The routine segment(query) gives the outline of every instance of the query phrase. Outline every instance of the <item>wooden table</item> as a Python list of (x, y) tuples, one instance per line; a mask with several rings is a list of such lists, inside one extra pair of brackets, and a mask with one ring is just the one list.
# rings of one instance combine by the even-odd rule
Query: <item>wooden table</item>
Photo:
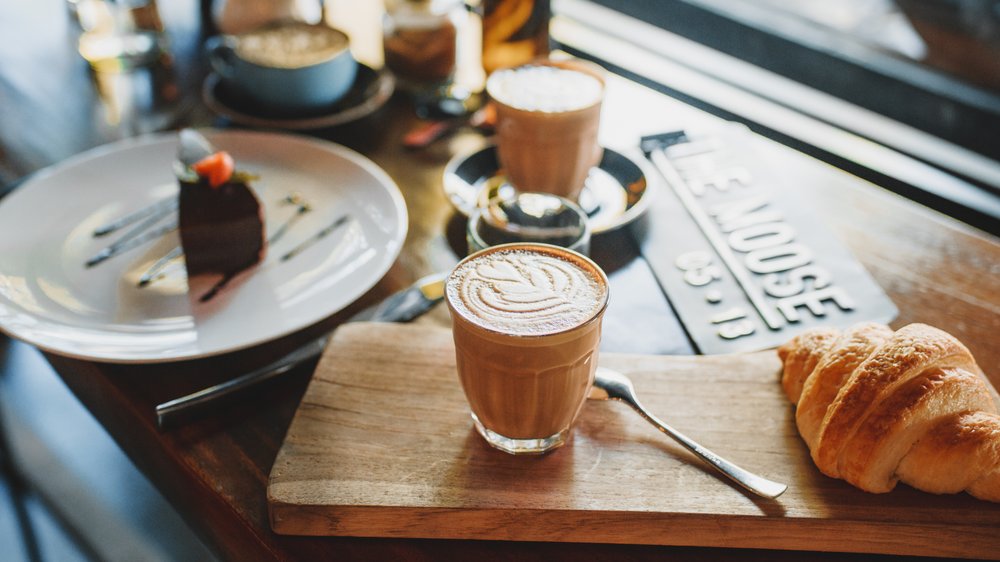
[[(828, 554), (610, 545), (342, 538), (305, 538), (278, 536), (270, 531), (264, 493), (270, 467), (310, 375), (311, 364), (242, 397), (237, 403), (221, 406), (213, 415), (163, 433), (156, 426), (153, 408), (158, 403), (238, 374), (251, 366), (275, 358), (421, 276), (454, 263), (462, 226), (442, 194), (439, 174), (452, 153), (477, 146), (483, 140), (469, 133), (419, 152), (404, 151), (398, 139), (416, 122), (408, 102), (396, 98), (387, 108), (365, 121), (318, 135), (362, 151), (389, 172), (401, 188), (410, 212), (409, 234), (400, 258), (383, 280), (351, 307), (320, 325), (256, 349), (207, 360), (165, 365), (131, 366), (106, 365), (49, 355), (48, 359), (66, 383), (132, 459), (222, 558), (238, 560), (398, 559), (415, 560), (496, 558), (516, 560), (589, 559), (640, 560), (669, 558), (681, 560), (723, 557), (742, 560), (828, 560)], [(917, 321), (942, 327), (963, 340), (976, 356), (995, 386), (1000, 386), (1000, 240), (868, 184), (844, 178), (803, 186), (829, 225), (853, 251), (901, 310), (894, 327)], [(141, 121), (108, 122), (114, 108), (94, 95), (101, 81), (92, 78), (67, 37), (62, 2), (55, 0), (23, 15), (31, 26), (6, 18), (0, 25), (0, 178), (9, 179), (34, 171), (82, 150), (142, 130)], [(189, 24), (198, 11), (195, 2), (160, 3), (168, 24), (182, 22), (174, 30), (177, 82), (183, 96), (176, 122), (208, 126), (213, 121), (194, 95), (205, 70), (196, 62), (198, 28)], [(635, 106), (654, 102), (664, 126), (681, 126), (713, 119), (684, 105), (620, 80), (609, 94), (610, 129), (605, 126), (606, 143), (634, 142)], [(634, 246), (622, 237), (597, 243), (596, 258), (612, 271), (612, 283), (649, 284), (649, 272), (636, 265)], [(647, 315), (634, 318), (638, 329), (669, 312), (659, 295), (631, 290), (633, 302), (649, 303)], [(438, 309), (421, 322), (447, 323), (447, 313)], [(870, 556), (836, 557), (870, 560)], [(682, 352), (686, 342), (673, 342)], [(799, 155), (785, 155), (802, 164)]]

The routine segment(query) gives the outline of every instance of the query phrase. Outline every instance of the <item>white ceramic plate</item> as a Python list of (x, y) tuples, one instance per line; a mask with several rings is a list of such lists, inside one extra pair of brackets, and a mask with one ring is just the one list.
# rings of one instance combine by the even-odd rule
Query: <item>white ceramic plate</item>
[[(91, 235), (96, 226), (178, 192), (172, 169), (177, 143), (175, 134), (149, 136), (110, 145), (86, 152), (39, 174), (0, 203), (0, 330), (56, 354), (115, 363), (163, 362), (204, 357), (245, 348), (286, 335), (317, 322), (344, 308), (376, 283), (396, 259), (406, 236), (407, 216), (403, 199), (392, 179), (370, 160), (344, 147), (323, 141), (280, 134), (231, 131), (204, 131), (216, 147), (231, 152), (239, 169), (260, 175), (253, 184), (265, 206), (268, 230), (273, 233), (295, 210), (280, 200), (297, 191), (314, 205), (270, 248), (264, 263), (239, 275), (215, 298), (203, 304), (188, 290), (182, 267), (175, 267), (164, 279), (144, 288), (136, 287), (138, 277), (179, 242), (175, 232), (89, 269), (83, 263), (120, 233), (97, 239)], [(279, 257), (345, 214), (350, 221), (284, 263)]]

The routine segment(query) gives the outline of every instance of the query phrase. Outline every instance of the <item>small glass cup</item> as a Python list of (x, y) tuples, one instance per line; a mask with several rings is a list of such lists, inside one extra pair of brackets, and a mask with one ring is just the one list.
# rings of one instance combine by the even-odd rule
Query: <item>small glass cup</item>
[(567, 248), (584, 255), (589, 255), (591, 232), (587, 215), (579, 205), (565, 198), (545, 193), (520, 193), (510, 197), (495, 197), (484, 206), (473, 211), (467, 224), (467, 241), (470, 254), (497, 245), (518, 242), (539, 242)]
[(512, 454), (543, 454), (565, 444), (590, 391), (597, 366), (602, 319), (608, 302), (608, 278), (591, 259), (565, 248), (545, 244), (525, 243), (494, 246), (466, 257), (446, 279), (445, 298), (452, 318), (458, 376), (470, 407), (473, 425), (490, 446)]
[(552, 193), (577, 202), (591, 169), (601, 162), (603, 151), (598, 138), (605, 84), (605, 72), (599, 65), (579, 60), (558, 60), (544, 59), (514, 68), (497, 70), (487, 79), (486, 90), (497, 111), (496, 136), (498, 160), (512, 186), (518, 191)]

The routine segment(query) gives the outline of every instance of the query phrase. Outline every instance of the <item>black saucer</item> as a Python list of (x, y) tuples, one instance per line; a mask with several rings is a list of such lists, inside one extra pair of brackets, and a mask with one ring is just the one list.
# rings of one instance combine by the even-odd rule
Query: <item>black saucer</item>
[[(591, 170), (580, 196), (579, 204), (589, 216), (592, 232), (598, 234), (615, 230), (632, 222), (647, 210), (653, 190), (643, 170), (635, 161), (612, 149), (605, 148), (601, 162)], [(444, 190), (449, 200), (461, 214), (468, 215), (474, 209), (496, 195), (513, 194), (514, 188), (509, 184), (498, 163), (495, 145), (490, 145), (471, 153), (457, 156), (446, 165), (443, 181)]]
[(215, 73), (210, 74), (203, 83), (202, 96), (205, 104), (215, 113), (235, 123), (248, 126), (278, 129), (305, 130), (333, 127), (357, 120), (373, 113), (388, 101), (395, 89), (395, 81), (390, 72), (384, 70), (378, 71), (359, 63), (355, 81), (345, 97), (330, 106), (307, 112), (293, 112), (280, 108), (263, 106), (250, 100), (227, 84)]

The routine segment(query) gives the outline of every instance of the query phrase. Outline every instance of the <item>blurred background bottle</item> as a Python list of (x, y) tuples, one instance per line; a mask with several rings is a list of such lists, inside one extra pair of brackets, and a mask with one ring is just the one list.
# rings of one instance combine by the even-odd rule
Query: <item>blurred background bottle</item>
[(467, 18), (463, 0), (385, 0), (386, 13), (383, 19), (383, 41), (385, 64), (393, 72), (401, 89), (412, 92), (426, 91), (450, 83), (456, 73), (459, 35), (460, 29)]
[(78, 52), (90, 64), (94, 98), (94, 126), (106, 140), (122, 138), (170, 128), (185, 109), (182, 90), (179, 84), (168, 34), (156, 0), (67, 0), (66, 5), (76, 27)]
[(78, 49), (82, 57), (90, 63), (95, 70), (122, 71), (156, 62), (167, 49), (167, 39), (155, 0), (71, 0), (67, 5), (81, 32), (78, 41)]
[(550, 0), (480, 0), (480, 11), (482, 18), (482, 64), (487, 75), (499, 68), (519, 65), (548, 54), (550, 49), (549, 42)]

